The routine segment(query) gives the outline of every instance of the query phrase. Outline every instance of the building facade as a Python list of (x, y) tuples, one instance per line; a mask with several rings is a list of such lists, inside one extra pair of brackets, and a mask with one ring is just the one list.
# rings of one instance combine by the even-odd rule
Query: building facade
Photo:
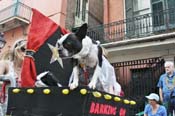
[(101, 42), (103, 47), (107, 48), (108, 54), (108, 58), (115, 68), (118, 82), (121, 84), (126, 96), (134, 97), (142, 107), (144, 106), (143, 97), (151, 92), (157, 92), (156, 85), (160, 75), (164, 72), (163, 62), (167, 60), (175, 61), (175, 0), (52, 0), (39, 2), (35, 0), (0, 0), (0, 7), (0, 31), (5, 33), (7, 44), (3, 50), (1, 50), (0, 54), (5, 51), (11, 48), (12, 43), (17, 39), (23, 38), (27, 38), (32, 14), (31, 8), (35, 8), (63, 27), (71, 31), (75, 31), (82, 23), (88, 23), (89, 28), (88, 31), (88, 35), (92, 38)]
[(87, 23), (89, 27), (97, 26), (98, 25), (102, 25), (104, 23), (103, 14), (104, 5), (102, 0), (67, 0), (68, 4), (67, 5), (66, 25), (65, 27), (70, 30), (74, 31), (84, 23)]
[[(160, 43), (158, 42), (157, 45), (154, 45), (156, 38), (160, 38), (157, 41), (159, 41), (162, 36), (165, 40), (165, 38), (169, 38), (166, 36), (172, 35), (174, 31), (174, 7), (175, 1), (171, 0), (151, 0), (149, 1), (145, 0), (139, 1), (141, 0), (126, 0), (119, 6), (124, 6), (122, 7), (117, 7), (118, 5), (118, 1), (115, 3), (110, 4), (109, 9), (114, 6), (116, 9), (116, 11), (120, 11), (124, 13), (121, 14), (117, 13), (116, 15), (111, 12), (116, 12), (111, 10), (110, 9), (110, 13), (114, 16), (112, 17), (121, 17), (115, 21), (111, 20), (112, 21), (108, 21), (108, 25), (104, 27), (104, 30), (108, 30), (107, 34), (106, 34), (104, 39), (106, 39), (104, 46), (108, 47), (111, 62), (122, 61), (127, 61), (131, 60), (131, 57), (128, 57), (129, 54), (133, 54), (132, 59), (133, 60), (137, 59), (141, 59), (153, 57), (164, 57), (165, 60), (170, 60), (174, 61), (173, 51), (171, 47), (172, 45), (167, 46), (168, 42), (167, 44)], [(150, 38), (154, 38), (154, 40), (149, 43), (145, 42), (146, 41), (141, 42), (141, 40), (149, 40)], [(115, 48), (115, 44), (117, 47), (117, 44), (123, 44), (118, 47)], [(138, 47), (141, 52), (138, 55), (138, 52)], [(116, 57), (115, 56), (114, 58), (115, 54), (119, 54)], [(147, 45), (141, 45), (140, 43), (145, 44)], [(135, 46), (138, 42), (140, 44)], [(113, 2), (112, 0), (108, 0), (108, 2), (112, 1)], [(116, 51), (120, 51), (116, 53), (114, 53)], [(139, 45), (142, 46), (143, 47), (139, 47)], [(133, 49), (137, 49), (137, 50), (131, 50)], [(166, 43), (166, 40), (163, 41)], [(172, 43), (173, 39), (170, 43)], [(135, 45), (133, 42), (135, 41)], [(131, 45), (127, 45), (127, 43), (129, 44)], [(133, 51), (130, 53), (128, 52)], [(127, 50), (127, 52), (124, 51)], [(135, 51), (135, 53), (132, 52)], [(168, 39), (167, 42), (169, 41)], [(113, 47), (110, 46), (112, 45)]]
[(38, 10), (42, 13), (47, 16), (58, 24), (62, 26), (63, 27), (65, 27), (66, 10), (67, 2), (66, 0), (51, 0), (48, 2), (49, 1), (38, 2), (34, 0), (1, 0), (0, 3), (0, 12), (0, 32), (4, 32), (7, 43), (5, 47), (1, 50), (0, 55), (4, 52), (9, 50), (12, 46), (14, 42), (18, 39), (27, 39), (27, 37), (31, 21), (32, 11), (31, 9), (34, 8)]
[[(0, 32), (4, 32), (7, 43), (7, 44), (4, 49), (2, 49), (0, 54), (10, 49), (12, 44), (17, 39), (27, 38), (28, 33), (31, 21), (32, 12), (31, 9), (34, 8), (38, 10), (42, 13), (47, 16), (59, 25), (71, 31), (80, 26), (81, 24), (86, 23), (90, 26), (98, 25), (102, 25), (103, 23), (103, 1), (99, 0), (56, 0), (44, 1), (40, 2), (33, 0), (0, 0), (0, 5), (4, 7), (0, 7)], [(99, 4), (96, 6), (94, 5)]]
[(115, 68), (117, 77), (117, 79), (122, 86), (126, 96), (134, 97), (138, 103), (142, 108), (135, 111), (135, 113), (143, 110), (145, 101), (144, 96), (152, 92), (158, 93), (157, 83), (161, 74), (164, 73), (164, 62), (168, 60), (175, 62), (175, 35), (175, 20), (175, 0), (116, 0), (118, 1), (110, 0), (104, 0), (105, 5), (104, 6), (105, 13), (104, 17), (105, 24), (100, 26), (95, 27), (90, 29), (89, 35), (96, 40), (101, 41), (102, 45), (107, 49), (108, 53), (108, 58)]

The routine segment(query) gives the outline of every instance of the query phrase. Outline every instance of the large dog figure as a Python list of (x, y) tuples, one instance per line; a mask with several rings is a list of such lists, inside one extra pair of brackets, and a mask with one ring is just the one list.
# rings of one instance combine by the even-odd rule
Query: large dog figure
[(98, 42), (92, 40), (90, 37), (86, 36), (87, 30), (87, 24), (83, 24), (76, 33), (70, 33), (63, 36), (59, 39), (57, 43), (59, 47), (60, 52), (66, 57), (70, 57), (74, 59), (74, 64), (72, 76), (72, 80), (69, 86), (70, 86), (70, 89), (74, 89), (78, 86), (79, 80), (79, 65), (82, 64), (89, 67), (93, 67), (94, 68), (94, 72), (91, 80), (89, 84), (88, 83), (89, 88), (95, 89), (96, 88), (96, 84), (98, 80), (101, 82), (103, 89), (106, 92), (108, 92), (112, 94), (119, 95), (121, 91), (121, 86), (116, 81), (116, 79), (114, 69), (108, 61), (103, 55), (103, 51), (102, 48)]

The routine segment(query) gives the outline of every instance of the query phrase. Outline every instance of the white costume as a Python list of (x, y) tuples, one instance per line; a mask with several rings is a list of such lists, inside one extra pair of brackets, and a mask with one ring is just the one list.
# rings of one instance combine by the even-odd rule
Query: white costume
[[(0, 80), (4, 82), (3, 83), (6, 81), (10, 81), (10, 87), (16, 87), (16, 80), (17, 74), (15, 73), (14, 68), (13, 62), (9, 62), (11, 61), (7, 62), (9, 67), (9, 70), (8, 74), (2, 75), (0, 75)], [(0, 116), (5, 116), (5, 114), (7, 109), (8, 95), (6, 90), (5, 92), (5, 99), (4, 103), (0, 103)], [(3, 94), (2, 92), (1, 94)]]
[[(115, 71), (113, 67), (103, 55), (102, 71), (101, 76), (99, 79), (102, 84), (104, 91), (107, 92), (112, 93), (110, 94), (120, 95), (121, 90), (121, 86), (120, 85), (116, 80)], [(109, 92), (110, 87), (111, 85), (113, 89), (113, 93)]]

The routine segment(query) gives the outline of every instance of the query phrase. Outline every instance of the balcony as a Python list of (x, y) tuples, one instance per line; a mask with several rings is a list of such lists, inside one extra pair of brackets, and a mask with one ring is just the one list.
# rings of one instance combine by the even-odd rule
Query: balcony
[(173, 9), (169, 9), (162, 11), (156, 12), (138, 16), (136, 17), (131, 18), (118, 21), (107, 24), (101, 25), (94, 27), (89, 27), (88, 31), (88, 35), (92, 38), (99, 41), (104, 44), (104, 43), (108, 43), (112, 42), (128, 40), (135, 39), (143, 38), (145, 37), (159, 35), (161, 34), (175, 31), (175, 8), (171, 8)]
[(32, 12), (30, 7), (27, 6), (19, 2), (16, 3), (0, 11), (0, 32), (4, 32), (15, 28), (23, 25), (29, 24)]

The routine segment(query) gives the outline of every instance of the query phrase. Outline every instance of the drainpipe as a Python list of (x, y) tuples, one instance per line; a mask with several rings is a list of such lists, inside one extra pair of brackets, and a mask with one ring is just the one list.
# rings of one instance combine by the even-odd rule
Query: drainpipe
[(15, 6), (14, 15), (17, 16), (18, 8), (19, 0), (16, 0)]

